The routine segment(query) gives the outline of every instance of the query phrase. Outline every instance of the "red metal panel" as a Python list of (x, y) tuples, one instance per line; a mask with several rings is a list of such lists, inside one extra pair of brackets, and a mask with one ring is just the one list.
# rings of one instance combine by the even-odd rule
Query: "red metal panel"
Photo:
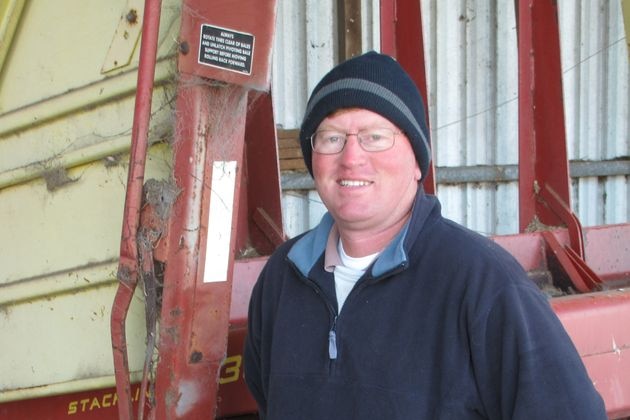
[(604, 399), (609, 417), (614, 418), (630, 416), (630, 327), (630, 290), (624, 289), (552, 299), (552, 305), (575, 344), (594, 384)]
[[(23, 419), (52, 420), (70, 419), (75, 420), (109, 420), (118, 418), (118, 411), (120, 402), (115, 388), (96, 390), (17, 401), (0, 404), (0, 420), (19, 420)], [(140, 385), (132, 385), (130, 389), (130, 401), (133, 411), (137, 410), (140, 393)]]
[(220, 384), (218, 396), (218, 416), (233, 416), (248, 413), (253, 413), (257, 411), (257, 406), (244, 381), (242, 366), (242, 354), (247, 325), (248, 307), (252, 289), (260, 273), (267, 260), (265, 257), (235, 261), (232, 297), (230, 312), (230, 332), (227, 357), (220, 374)]
[[(271, 77), (271, 58), (276, 8), (276, 0), (214, 0), (210, 1), (198, 0), (185, 0), (182, 9), (182, 20), (180, 44), (185, 52), (178, 65), (181, 72), (245, 86), (258, 90), (268, 91)], [(214, 32), (205, 34), (209, 38), (203, 39), (205, 28), (210, 29), (219, 28)], [(232, 62), (244, 62), (248, 64), (241, 68), (231, 65)], [(204, 51), (214, 57), (208, 60), (203, 59)], [(221, 33), (227, 34), (221, 37)], [(247, 60), (251, 60), (251, 66)]]
[[(585, 228), (583, 232), (584, 237), (586, 261), (591, 269), (603, 280), (607, 288), (624, 287), (630, 285), (630, 224), (620, 224), (591, 227)], [(542, 231), (524, 234), (506, 235), (491, 237), (494, 241), (498, 243), (512, 254), (527, 271), (533, 271), (548, 270), (548, 253)], [(568, 230), (562, 228), (553, 230), (554, 236), (561, 246), (567, 246), (570, 240)]]
[(626, 286), (630, 285), (630, 224), (620, 224), (618, 225), (612, 225), (589, 227), (584, 230), (585, 256), (590, 267), (597, 272), (600, 277), (609, 284), (614, 285)]
[(278, 151), (271, 93), (263, 94), (256, 92), (250, 94), (250, 102), (245, 135), (246, 145), (248, 210), (246, 219), (239, 222), (239, 229), (249, 226), (249, 240), (259, 255), (269, 255), (285, 239), (282, 220), (281, 190)]
[(237, 324), (243, 324), (247, 322), (248, 309), (251, 292), (259, 274), (262, 270), (267, 261), (267, 257), (252, 258), (254, 259), (239, 260), (235, 261), (232, 297), (232, 302), (230, 310), (230, 321), (232, 325)]

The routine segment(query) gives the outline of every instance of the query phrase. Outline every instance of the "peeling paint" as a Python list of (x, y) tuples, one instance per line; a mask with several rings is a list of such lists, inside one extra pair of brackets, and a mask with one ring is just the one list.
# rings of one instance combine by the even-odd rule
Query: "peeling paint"
[(196, 383), (192, 381), (182, 381), (179, 388), (179, 397), (175, 409), (176, 415), (179, 417), (183, 417), (194, 407), (196, 402), (199, 400), (200, 394), (199, 390)]

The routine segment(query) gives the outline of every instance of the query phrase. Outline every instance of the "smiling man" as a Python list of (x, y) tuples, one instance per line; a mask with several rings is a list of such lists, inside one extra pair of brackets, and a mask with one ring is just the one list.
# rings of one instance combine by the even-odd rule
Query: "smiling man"
[(314, 229), (285, 243), (272, 255), (262, 272), (252, 293), (244, 362), (248, 386), (259, 404), (260, 418), (296, 420), (317, 419), (606, 419), (605, 409), (571, 341), (543, 295), (529, 279), (518, 263), (496, 244), (442, 217), (438, 199), (423, 192), (422, 181), (430, 163), (429, 137), (422, 98), (411, 79), (392, 57), (371, 52), (338, 65), (321, 80), (311, 95), (300, 132), (303, 157), (328, 212)]
[(323, 120), (318, 129), (311, 137), (313, 155), (312, 162), (316, 188), (337, 225), (345, 251), (352, 257), (368, 255), (381, 251), (401, 229), (407, 220), (418, 189), (421, 173), (410, 143), (405, 134), (385, 118), (374, 112), (363, 109), (351, 108), (341, 110)]

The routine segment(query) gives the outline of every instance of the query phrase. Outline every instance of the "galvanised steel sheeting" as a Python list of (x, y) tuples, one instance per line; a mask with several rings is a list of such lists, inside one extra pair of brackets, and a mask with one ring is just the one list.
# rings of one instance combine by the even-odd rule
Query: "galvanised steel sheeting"
[[(620, 1), (601, 0), (597, 1), (584, 1), (563, 0), (559, 2), (564, 80), (565, 114), (570, 159), (592, 161), (630, 156), (630, 74), (628, 68), (628, 51), (626, 46)], [(584, 225), (609, 224), (627, 222), (630, 218), (630, 190), (629, 175), (604, 178), (588, 177), (573, 181), (573, 202), (575, 210)]]
[[(336, 0), (279, 0), (278, 4), (277, 21), (278, 25), (273, 54), (273, 74), (272, 93), (274, 97), (274, 108), (276, 123), (285, 128), (296, 128), (300, 124), (309, 94), (323, 75), (337, 62), (338, 52), (338, 37), (336, 24), (337, 18)], [(379, 41), (379, 0), (362, 0), (362, 41), (364, 50), (378, 49)]]
[[(428, 99), (435, 164), (439, 167), (516, 164), (518, 160), (518, 77), (514, 1), (497, 1), (422, 0), (429, 95)], [(619, 1), (562, 0), (559, 5), (564, 79), (565, 113), (570, 160), (600, 160), (630, 156), (628, 56)], [(336, 26), (326, 23), (337, 16), (329, 1), (318, 3), (281, 0), (274, 72), (274, 95), (277, 123), (288, 129), (299, 127), (308, 94), (321, 75), (336, 62)], [(443, 212), (449, 217), (484, 234), (505, 234), (518, 232), (518, 195), (516, 182), (439, 184), (437, 193), (443, 204)], [(572, 194), (574, 208), (584, 226), (626, 222), (630, 220), (630, 182), (627, 176), (574, 178)], [(322, 203), (303, 192), (285, 191), (285, 226), (289, 233), (299, 233), (310, 213), (320, 214)], [(364, 50), (378, 49), (378, 1), (363, 2), (364, 29)], [(299, 206), (295, 200), (304, 200)]]

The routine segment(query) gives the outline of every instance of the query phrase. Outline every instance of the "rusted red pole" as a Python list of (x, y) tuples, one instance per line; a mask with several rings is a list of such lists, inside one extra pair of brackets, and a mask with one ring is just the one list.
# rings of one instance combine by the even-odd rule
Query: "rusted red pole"
[(118, 399), (119, 419), (134, 419), (132, 404), (125, 327), (127, 314), (138, 279), (138, 264), (137, 233), (139, 225), (146, 158), (148, 146), (148, 138), (159, 28), (161, 4), (161, 0), (145, 0), (138, 78), (132, 132), (129, 168), (122, 228), (119, 266), (117, 275), (119, 284), (112, 308), (111, 319), (111, 330), (114, 366)]
[[(524, 232), (536, 219), (546, 225), (557, 226), (567, 222), (541, 200), (541, 194), (552, 193), (546, 199), (570, 206), (570, 185), (564, 116), (558, 11), (557, 3), (552, 0), (518, 0), (517, 5), (519, 80), (519, 218), (520, 231)], [(576, 244), (576, 252), (581, 252)]]

